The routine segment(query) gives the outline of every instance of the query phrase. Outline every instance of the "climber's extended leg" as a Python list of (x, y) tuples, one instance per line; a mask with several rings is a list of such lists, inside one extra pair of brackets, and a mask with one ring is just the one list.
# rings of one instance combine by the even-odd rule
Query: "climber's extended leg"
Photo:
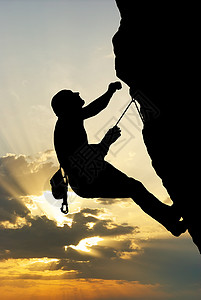
[(185, 221), (180, 221), (181, 216), (179, 216), (176, 210), (173, 205), (169, 206), (161, 202), (152, 194), (144, 187), (142, 183), (134, 179), (130, 178), (131, 183), (130, 184), (131, 193), (131, 197), (134, 201), (134, 202), (140, 206), (142, 210), (153, 218), (161, 224), (169, 231), (175, 236), (178, 236), (185, 232), (187, 228), (184, 222)]
[(143, 211), (160, 223), (169, 231), (175, 236), (178, 236), (182, 233), (186, 231), (186, 228), (183, 221), (179, 221), (181, 216), (177, 214), (173, 206), (168, 206), (161, 202), (152, 194), (144, 187), (142, 183), (134, 179), (129, 177), (125, 174), (107, 162), (104, 170), (98, 174), (98, 175), (89, 185), (83, 177), (76, 176), (76, 182), (70, 178), (70, 185), (79, 196), (86, 198), (132, 198), (136, 204), (137, 204), (141, 207)]

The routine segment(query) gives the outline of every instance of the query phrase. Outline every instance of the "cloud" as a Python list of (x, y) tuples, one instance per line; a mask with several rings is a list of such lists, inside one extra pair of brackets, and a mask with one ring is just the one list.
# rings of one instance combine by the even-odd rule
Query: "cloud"
[[(40, 280), (40, 276), (28, 275), (17, 279), (2, 286), (1, 287), (1, 295), (2, 299), (12, 299), (12, 300), (24, 297), (26, 290), (26, 299), (55, 299), (59, 300), (66, 299), (79, 300), (83, 299), (92, 300), (137, 300), (141, 299), (152, 300), (173, 300), (179, 298), (170, 298), (168, 293), (164, 293), (159, 285), (143, 285), (137, 282), (133, 282), (106, 280), (96, 280), (70, 279), (68, 278), (59, 280), (58, 284), (56, 280), (51, 280), (51, 277), (46, 276), (47, 282)], [(190, 297), (190, 298), (184, 300), (195, 299)], [(33, 280), (37, 278), (37, 281)]]
[[(130, 234), (134, 234), (137, 228), (131, 226), (112, 223), (111, 227), (111, 219), (101, 220), (96, 216), (99, 211), (96, 210), (85, 209), (74, 215), (73, 218), (72, 226), (70, 227), (66, 225), (63, 227), (58, 227), (54, 221), (50, 220), (45, 216), (32, 218), (29, 214), (25, 214), (27, 222), (22, 228), (13, 229), (1, 227), (0, 236), (1, 243), (0, 247), (1, 251), (1, 258), (24, 258), (43, 257), (60, 258), (58, 259), (66, 258), (66, 253), (64, 250), (64, 246), (71, 245), (77, 245), (82, 239), (95, 236), (108, 237), (115, 237)], [(89, 221), (94, 223), (93, 229), (88, 227)], [(89, 212), (91, 216), (84, 216)], [(95, 215), (92, 214), (94, 210)]]
[(13, 224), (15, 224), (17, 220), (18, 217), (23, 218), (27, 217), (28, 213), (29, 215), (29, 211), (27, 208), (20, 200), (21, 199), (9, 198), (9, 199), (6, 197), (1, 197), (0, 204), (0, 222), (3, 222), (8, 221)]
[(131, 202), (130, 198), (120, 198), (122, 199), (116, 198), (100, 198), (96, 199), (96, 202), (100, 204), (106, 205), (110, 205), (124, 202), (126, 203), (130, 203)]
[(103, 247), (99, 246), (92, 247), (101, 252), (102, 256), (96, 257), (83, 256), (72, 248), (69, 252), (69, 256), (74, 259), (66, 260), (67, 259), (61, 260), (57, 267), (63, 270), (68, 270), (72, 269), (76, 270), (79, 278), (92, 279), (117, 280), (124, 280), (128, 282), (136, 281), (143, 285), (156, 285), (161, 286), (160, 290), (167, 294), (167, 299), (188, 299), (189, 295), (195, 296), (195, 299), (199, 299), (200, 287), (201, 267), (200, 258), (192, 249), (190, 240), (185, 238), (180, 240), (174, 239), (153, 240), (143, 241), (139, 250), (132, 250), (131, 244), (126, 236), (125, 240), (121, 242), (119, 252), (128, 251), (133, 251), (133, 255), (128, 259), (123, 259), (118, 254), (117, 248), (114, 246)]

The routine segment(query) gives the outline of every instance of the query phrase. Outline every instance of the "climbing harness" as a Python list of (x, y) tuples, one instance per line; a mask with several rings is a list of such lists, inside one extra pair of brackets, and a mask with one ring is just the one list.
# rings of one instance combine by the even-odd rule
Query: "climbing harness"
[(122, 114), (115, 125), (116, 127), (125, 114), (127, 110), (128, 110), (132, 103), (134, 103), (138, 112), (139, 115), (143, 123), (144, 123), (144, 120), (142, 115), (138, 107), (135, 99), (133, 97), (132, 99)]
[(62, 168), (60, 166), (60, 168), (53, 176), (50, 181), (51, 186), (52, 190), (52, 195), (53, 195), (55, 199), (59, 200), (63, 199), (63, 202), (61, 208), (61, 212), (64, 212), (62, 213), (67, 214), (68, 212), (67, 193), (68, 189), (68, 184), (67, 177)]

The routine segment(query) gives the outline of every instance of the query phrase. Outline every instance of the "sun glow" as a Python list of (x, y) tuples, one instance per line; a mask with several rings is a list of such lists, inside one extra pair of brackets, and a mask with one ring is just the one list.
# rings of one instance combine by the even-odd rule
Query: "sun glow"
[(100, 236), (96, 236), (96, 237), (87, 238), (83, 239), (79, 242), (77, 246), (72, 245), (68, 246), (78, 251), (91, 252), (92, 249), (89, 249), (93, 246), (99, 245), (98, 244), (98, 242), (102, 241), (105, 239), (98, 237)]
[[(52, 191), (44, 191), (42, 195), (38, 196), (32, 195), (24, 197), (22, 197), (22, 200), (27, 207), (30, 211), (33, 216), (39, 215), (40, 216), (45, 215), (50, 219), (56, 221), (57, 225), (57, 226), (62, 227), (66, 224), (71, 227), (72, 225), (73, 219), (70, 217), (67, 216), (70, 215), (80, 211), (80, 203), (77, 195), (73, 192), (73, 196), (72, 196), (72, 192), (71, 191), (69, 196), (68, 194), (69, 201), (72, 201), (69, 205), (69, 214), (67, 215), (63, 214), (60, 209), (61, 208), (62, 200), (56, 200), (53, 196), (51, 192)], [(72, 198), (73, 197), (75, 201), (73, 203)]]

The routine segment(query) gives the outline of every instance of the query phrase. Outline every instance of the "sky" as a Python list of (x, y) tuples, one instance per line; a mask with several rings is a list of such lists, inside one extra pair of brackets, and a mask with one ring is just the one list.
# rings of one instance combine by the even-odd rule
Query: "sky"
[[(54, 94), (64, 88), (79, 92), (88, 104), (107, 90), (109, 83), (119, 80), (115, 73), (113, 49), (111, 39), (119, 27), (120, 17), (114, 0), (0, 0), (0, 35), (1, 45), (0, 68), (0, 199), (0, 277), (1, 299), (6, 300), (22, 299), (26, 294), (26, 299), (48, 299), (117, 300), (138, 299), (199, 300), (201, 292), (201, 270), (200, 255), (187, 232), (178, 238), (174, 237), (159, 224), (147, 215), (130, 199), (86, 199), (79, 197), (70, 189), (68, 194), (69, 212), (67, 216), (60, 213), (60, 203), (51, 196), (49, 181), (51, 177), (58, 168), (58, 164), (53, 146), (53, 132), (56, 118), (51, 109), (50, 102)], [(122, 136), (111, 148), (106, 160), (128, 175), (141, 181), (149, 191), (167, 205), (172, 203), (160, 179), (155, 173), (143, 142), (141, 130), (143, 126), (134, 106), (132, 105), (120, 124)], [(128, 88), (122, 81), (123, 88), (114, 95), (108, 107), (97, 116), (86, 121), (85, 125), (90, 143), (98, 143), (109, 128), (113, 126), (130, 100)]]

